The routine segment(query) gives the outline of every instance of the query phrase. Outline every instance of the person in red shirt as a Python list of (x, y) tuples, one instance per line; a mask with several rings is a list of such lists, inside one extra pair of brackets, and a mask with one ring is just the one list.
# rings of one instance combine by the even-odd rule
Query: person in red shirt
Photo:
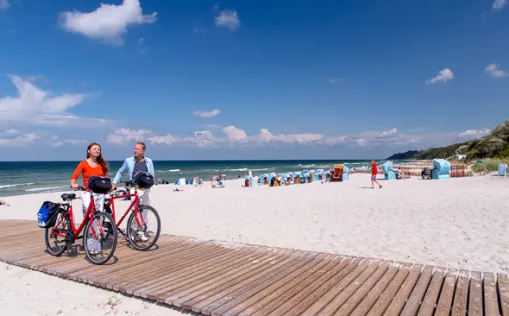
[(372, 171), (371, 175), (372, 189), (374, 189), (374, 183), (375, 183), (380, 186), (378, 187), (381, 188), (382, 188), (382, 184), (381, 186), (377, 181), (376, 179), (378, 172), (378, 168), (376, 163), (373, 159), (372, 162)]
[(77, 189), (79, 185), (75, 183), (81, 173), (83, 182), (83, 187), (88, 187), (88, 179), (92, 176), (100, 176), (105, 177), (109, 170), (107, 162), (104, 159), (101, 152), (101, 146), (97, 143), (91, 143), (87, 149), (87, 156), (86, 160), (81, 161), (75, 170), (70, 180), (71, 186), (73, 189)]
[[(94, 142), (89, 145), (87, 149), (87, 158), (79, 163), (72, 176), (71, 177), (70, 182), (72, 189), (76, 189), (80, 186), (76, 182), (79, 176), (81, 175), (83, 180), (83, 186), (88, 188), (88, 181), (91, 176), (98, 176), (105, 177), (109, 170), (108, 164), (103, 158), (100, 145)], [(81, 197), (83, 209), (83, 215), (85, 215), (91, 201), (91, 196), (94, 196), (94, 203), (97, 211), (102, 211), (104, 207), (104, 194), (93, 194), (87, 191), (82, 193)], [(88, 246), (92, 255), (97, 254), (101, 252), (101, 246), (100, 241), (93, 239), (88, 239)]]

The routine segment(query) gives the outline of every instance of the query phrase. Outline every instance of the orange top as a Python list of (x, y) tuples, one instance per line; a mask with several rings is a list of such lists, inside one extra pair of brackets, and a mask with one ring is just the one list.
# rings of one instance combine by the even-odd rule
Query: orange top
[(103, 170), (101, 166), (99, 164), (97, 167), (93, 168), (88, 164), (87, 160), (82, 160), (75, 170), (72, 176), (71, 175), (71, 180), (77, 180), (77, 179), (81, 173), (82, 175), (83, 181), (83, 185), (84, 187), (88, 187), (88, 179), (92, 176), (101, 176), (105, 177), (106, 175)]

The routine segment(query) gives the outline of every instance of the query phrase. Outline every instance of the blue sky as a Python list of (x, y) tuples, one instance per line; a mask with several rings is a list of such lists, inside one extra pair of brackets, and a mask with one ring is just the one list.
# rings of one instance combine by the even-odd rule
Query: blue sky
[(106, 159), (120, 159), (130, 154), (134, 142), (141, 139), (147, 143), (150, 156), (157, 159), (255, 159), (382, 158), (396, 152), (449, 144), (481, 136), (509, 117), (509, 0), (339, 1), (298, 2), (292, 1), (203, 1), (113, 0), (83, 0), (0, 0), (0, 40), (2, 51), (0, 63), (0, 146), (5, 154), (3, 160), (58, 160), (81, 159), (90, 140), (101, 142)]

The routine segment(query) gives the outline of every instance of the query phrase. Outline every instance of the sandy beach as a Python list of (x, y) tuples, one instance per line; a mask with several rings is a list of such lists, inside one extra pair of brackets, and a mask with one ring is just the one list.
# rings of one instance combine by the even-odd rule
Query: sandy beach
[[(182, 192), (174, 192), (175, 185), (155, 186), (152, 191), (152, 205), (160, 212), (164, 233), (230, 242), (266, 245), (343, 254), (493, 272), (509, 272), (509, 234), (509, 220), (507, 216), (508, 179), (494, 176), (462, 178), (437, 181), (424, 181), (415, 177), (402, 181), (381, 181), (383, 189), (372, 189), (368, 174), (355, 174), (345, 183), (315, 183), (282, 187), (265, 187), (243, 188), (240, 180), (227, 181), (225, 189), (209, 189), (209, 182), (201, 187), (186, 186)], [(0, 299), (14, 306), (38, 284), (47, 291), (62, 291), (67, 287), (83, 293), (70, 300), (84, 304), (98, 304), (93, 293), (103, 291), (2, 264), (1, 269), (2, 281), (0, 287), (4, 289), (16, 286), (17, 295), (2, 290)], [(44, 200), (58, 201), (60, 193), (46, 193), (4, 198), (13, 206), (0, 208), (0, 219), (20, 219), (35, 220), (37, 210)], [(109, 296), (120, 298), (124, 304), (134, 304), (133, 309), (144, 315), (146, 302), (135, 300), (105, 292), (97, 296), (106, 304)], [(32, 288), (19, 286), (24, 282), (33, 284)], [(49, 288), (41, 278), (48, 278)], [(59, 307), (51, 307), (54, 313)]]

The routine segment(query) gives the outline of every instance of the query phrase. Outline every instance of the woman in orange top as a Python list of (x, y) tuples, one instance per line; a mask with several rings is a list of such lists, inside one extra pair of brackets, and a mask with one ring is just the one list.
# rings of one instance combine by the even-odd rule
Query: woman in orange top
[(73, 189), (77, 189), (79, 185), (75, 183), (81, 173), (83, 180), (83, 186), (88, 188), (88, 179), (92, 176), (101, 176), (105, 177), (109, 170), (108, 165), (104, 159), (101, 152), (101, 146), (97, 143), (91, 143), (87, 149), (87, 159), (80, 162), (70, 179), (71, 186)]
[[(87, 159), (80, 162), (73, 174), (70, 180), (71, 186), (73, 189), (77, 189), (79, 185), (75, 182), (81, 173), (83, 180), (83, 186), (88, 188), (88, 181), (91, 176), (100, 176), (105, 177), (108, 172), (108, 165), (102, 156), (100, 144), (94, 142), (89, 145), (87, 149)], [(93, 196), (95, 206), (97, 211), (102, 211), (104, 207), (104, 194), (93, 194), (87, 191), (82, 193), (81, 197), (83, 208), (83, 215), (85, 215), (91, 201), (91, 196)], [(88, 247), (92, 256), (101, 252), (101, 245), (99, 241), (92, 238), (88, 240)]]

